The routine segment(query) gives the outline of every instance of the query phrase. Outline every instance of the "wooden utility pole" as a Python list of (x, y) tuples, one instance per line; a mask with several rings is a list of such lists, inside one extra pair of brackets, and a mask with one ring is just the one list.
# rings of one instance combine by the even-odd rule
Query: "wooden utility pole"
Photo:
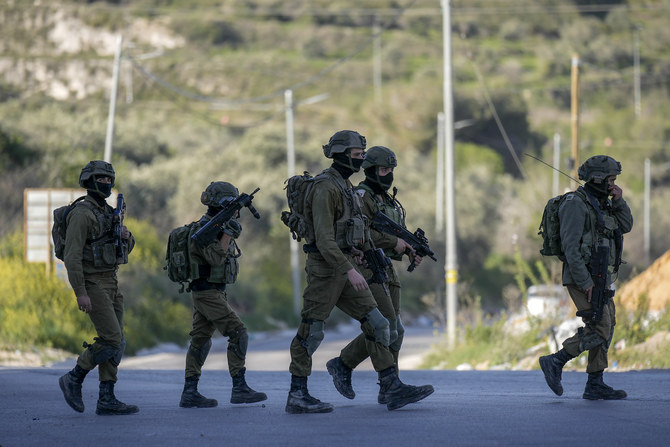
[[(571, 84), (571, 121), (572, 131), (571, 135), (572, 139), (571, 144), (571, 176), (575, 179), (579, 177), (577, 173), (580, 162), (579, 157), (579, 81), (579, 58), (577, 54), (572, 55)], [(575, 181), (571, 181), (571, 188), (575, 190), (577, 186)]]

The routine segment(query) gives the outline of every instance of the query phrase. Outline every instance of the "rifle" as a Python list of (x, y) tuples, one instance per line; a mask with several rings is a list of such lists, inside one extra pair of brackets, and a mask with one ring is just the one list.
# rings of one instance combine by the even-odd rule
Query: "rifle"
[[(407, 242), (415, 251), (418, 256), (424, 257), (428, 256), (435, 261), (437, 261), (433, 251), (429, 248), (429, 242), (423, 230), (419, 227), (413, 234), (405, 228), (398, 224), (379, 210), (374, 217), (371, 226), (378, 231), (399, 237)], [(416, 266), (414, 259), (409, 266), (407, 271), (412, 272)]]
[(592, 310), (588, 310), (578, 311), (576, 316), (590, 319), (595, 322), (600, 321), (603, 316), (603, 311), (604, 307), (614, 295), (614, 291), (609, 289), (607, 281), (608, 275), (608, 268), (610, 251), (610, 247), (607, 241), (603, 239), (602, 243), (598, 244), (593, 250), (589, 265), (589, 269), (594, 285), (591, 300)]
[(246, 206), (256, 219), (260, 219), (260, 215), (252, 205), (253, 195), (261, 189), (257, 188), (250, 194), (243, 193), (235, 199), (225, 198), (218, 204), (223, 207), (221, 211), (216, 214), (212, 219), (196, 231), (191, 237), (202, 249), (216, 239), (219, 233), (223, 231), (223, 225), (233, 217), (235, 213)]
[(123, 230), (124, 208), (124, 196), (120, 192), (117, 196), (117, 202), (113, 217), (113, 230), (114, 244), (116, 248), (116, 255), (119, 263), (127, 263), (128, 257), (128, 246), (127, 242), (123, 240), (122, 235)]
[(383, 250), (379, 248), (373, 248), (365, 251), (363, 255), (368, 268), (372, 271), (372, 276), (366, 280), (369, 285), (374, 283), (382, 285), (387, 296), (391, 296), (387, 285), (388, 279), (387, 268), (393, 264), (390, 258), (386, 256)]

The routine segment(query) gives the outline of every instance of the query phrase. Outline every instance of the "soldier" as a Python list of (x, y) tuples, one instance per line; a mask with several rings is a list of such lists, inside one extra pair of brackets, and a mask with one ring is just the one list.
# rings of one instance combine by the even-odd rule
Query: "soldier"
[[(96, 413), (100, 415), (115, 415), (136, 413), (140, 410), (134, 405), (128, 405), (116, 399), (114, 392), (118, 369), (126, 344), (123, 331), (124, 299), (118, 288), (117, 274), (118, 266), (128, 262), (127, 255), (134, 247), (135, 239), (124, 225), (121, 230), (121, 241), (116, 241), (113, 230), (114, 209), (104, 201), (110, 194), (115, 182), (115, 172), (111, 164), (99, 160), (90, 162), (82, 169), (79, 179), (79, 185), (87, 190), (87, 196), (67, 213), (64, 259), (69, 281), (75, 293), (79, 310), (89, 315), (97, 333), (94, 344), (83, 343), (86, 350), (79, 355), (76, 366), (58, 380), (66, 401), (75, 411), (84, 412), (81, 390), (83, 381), (90, 370), (98, 366), (100, 382)], [(117, 250), (116, 242), (120, 243), (121, 250)]]
[[(589, 272), (589, 261), (596, 246), (603, 243), (609, 246), (610, 255), (607, 281), (613, 294), (613, 284), (621, 259), (623, 235), (632, 229), (633, 219), (630, 209), (622, 196), (622, 189), (614, 183), (621, 170), (621, 164), (610, 156), (598, 155), (587, 159), (578, 170), (579, 179), (587, 182), (574, 193), (569, 194), (559, 208), (560, 238), (564, 255), (562, 281), (580, 314), (593, 310), (591, 300), (594, 289), (593, 272)], [(582, 318), (586, 326), (563, 342), (563, 348), (554, 354), (540, 357), (539, 363), (549, 387), (558, 395), (562, 395), (561, 376), (563, 365), (583, 352), (588, 350), (588, 361), (586, 370), (588, 377), (582, 398), (593, 400), (602, 399), (611, 400), (622, 399), (627, 396), (626, 391), (614, 389), (603, 382), (603, 371), (608, 365), (608, 351), (616, 324), (614, 303), (611, 298), (603, 308), (602, 319), (596, 322), (589, 317)]]
[[(266, 394), (252, 389), (247, 385), (245, 378), (245, 360), (248, 343), (248, 334), (245, 325), (227, 302), (226, 285), (236, 282), (238, 270), (238, 258), (241, 254), (235, 240), (241, 235), (242, 227), (235, 218), (231, 218), (224, 226), (224, 231), (214, 240), (202, 249), (197, 243), (189, 243), (189, 256), (195, 272), (191, 273), (194, 278), (189, 285), (192, 292), (193, 315), (190, 345), (186, 355), (185, 382), (179, 406), (187, 408), (200, 407), (214, 407), (218, 405), (217, 400), (207, 398), (199, 393), (197, 387), (202, 368), (209, 352), (213, 333), (217, 330), (228, 339), (227, 357), (229, 370), (233, 384), (230, 401), (234, 404), (259, 402), (267, 399)], [(217, 181), (210, 184), (201, 195), (201, 203), (208, 207), (206, 214), (191, 227), (192, 234), (205, 224), (222, 209), (221, 205), (226, 199), (233, 200), (239, 196), (238, 188), (227, 182)]]
[(365, 336), (366, 349), (379, 376), (381, 386), (388, 398), (387, 409), (392, 410), (426, 397), (417, 394), (415, 389), (399, 381), (393, 357), (389, 349), (389, 324), (377, 307), (366, 281), (356, 267), (355, 256), (368, 238), (366, 225), (360, 208), (359, 197), (354, 193), (349, 177), (360, 169), (366, 145), (365, 138), (355, 131), (343, 130), (334, 134), (323, 148), (325, 157), (333, 159), (333, 164), (315, 178), (311, 189), (305, 198), (305, 216), (309, 228), (303, 249), (307, 254), (306, 266), (307, 282), (303, 295), (302, 321), (290, 347), (291, 361), (289, 369), (291, 373), (291, 385), (285, 410), (289, 413), (324, 413), (333, 411), (333, 406), (310, 396), (306, 382), (312, 368), (312, 356), (324, 337), (324, 321), (336, 306), (361, 323), (361, 329)]
[[(401, 226), (405, 227), (405, 210), (395, 197), (396, 190), (392, 196), (387, 192), (393, 183), (393, 172), (398, 163), (395, 154), (388, 148), (381, 146), (374, 146), (366, 152), (362, 166), (365, 173), (365, 180), (360, 183), (355, 192), (361, 197), (363, 214), (371, 222), (377, 212), (381, 211)], [(389, 348), (394, 358), (395, 368), (398, 369), (398, 359), (404, 335), (404, 328), (401, 321), (400, 314), (401, 285), (393, 265), (387, 268), (388, 281), (385, 285), (373, 283), (369, 286), (381, 313), (389, 321), (390, 335), (390, 343)], [(333, 379), (336, 388), (345, 398), (354, 399), (355, 393), (351, 384), (351, 372), (368, 357), (364, 334), (361, 334), (342, 350), (340, 356), (327, 361), (327, 368)], [(392, 260), (400, 261), (405, 253), (418, 266), (421, 262), (421, 257), (417, 256), (410, 244), (398, 237), (382, 233), (371, 229), (371, 238), (374, 246), (383, 249)], [(417, 394), (428, 396), (435, 390), (430, 384), (416, 388)], [(378, 397), (378, 402), (385, 405), (389, 398), (381, 387)], [(371, 272), (365, 270), (365, 276), (371, 276)]]

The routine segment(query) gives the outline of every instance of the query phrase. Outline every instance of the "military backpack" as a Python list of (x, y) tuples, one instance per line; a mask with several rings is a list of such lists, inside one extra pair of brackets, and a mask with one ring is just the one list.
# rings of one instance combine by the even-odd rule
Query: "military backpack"
[(167, 272), (168, 276), (170, 280), (181, 284), (180, 293), (184, 291), (185, 287), (192, 278), (191, 271), (191, 263), (189, 251), (189, 245), (192, 228), (195, 223), (191, 223), (174, 229), (170, 232), (167, 245), (166, 258), (166, 265), (164, 268)]
[(281, 215), (281, 220), (290, 230), (293, 238), (299, 242), (302, 239), (309, 239), (310, 233), (313, 240), (313, 230), (305, 215), (305, 200), (308, 196), (315, 178), (306, 171), (301, 175), (295, 175), (284, 181), (289, 211), (283, 211)]
[(86, 196), (81, 196), (68, 205), (63, 206), (58, 208), (53, 211), (53, 216), (52, 237), (56, 259), (64, 260), (64, 253), (66, 236), (67, 222), (67, 217), (70, 212), (79, 202), (83, 200)]

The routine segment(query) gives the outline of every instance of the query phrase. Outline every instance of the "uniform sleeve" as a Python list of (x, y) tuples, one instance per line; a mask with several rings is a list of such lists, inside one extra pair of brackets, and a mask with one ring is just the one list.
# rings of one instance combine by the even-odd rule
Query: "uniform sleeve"
[(315, 235), (315, 243), (319, 252), (330, 266), (338, 273), (343, 274), (354, 268), (347, 258), (337, 245), (334, 232), (335, 213), (338, 198), (342, 200), (340, 191), (334, 188), (329, 188), (327, 182), (320, 182), (315, 184), (311, 202), (312, 214), (312, 219)]
[[(370, 235), (375, 247), (386, 250), (396, 248), (398, 237), (381, 232), (380, 232), (370, 227)], [(363, 214), (367, 217), (369, 222), (372, 222), (372, 220), (377, 211), (377, 207), (371, 194), (367, 190), (361, 200), (361, 207)]]
[(69, 281), (77, 297), (86, 294), (85, 282), (83, 268), (83, 252), (86, 241), (91, 235), (91, 230), (96, 225), (95, 218), (91, 213), (87, 212), (82, 208), (74, 208), (69, 214), (67, 218), (67, 224), (64, 254), (64, 262), (67, 272)]
[(617, 200), (613, 200), (612, 203), (614, 214), (614, 216), (618, 223), (623, 233), (627, 233), (631, 231), (633, 224), (633, 217), (630, 209), (626, 202), (622, 197)]
[(193, 246), (199, 252), (200, 256), (205, 262), (207, 264), (213, 266), (219, 266), (224, 264), (228, 255), (227, 251), (224, 250), (219, 240), (215, 240), (208, 245), (201, 249), (194, 243)]
[(560, 232), (561, 243), (565, 258), (564, 267), (568, 269), (576, 285), (583, 290), (585, 290), (594, 285), (587, 267), (586, 262), (581, 253), (581, 246), (582, 236), (585, 230), (588, 217), (588, 211), (585, 203), (574, 195), (571, 199), (566, 200), (561, 206), (559, 210)]

